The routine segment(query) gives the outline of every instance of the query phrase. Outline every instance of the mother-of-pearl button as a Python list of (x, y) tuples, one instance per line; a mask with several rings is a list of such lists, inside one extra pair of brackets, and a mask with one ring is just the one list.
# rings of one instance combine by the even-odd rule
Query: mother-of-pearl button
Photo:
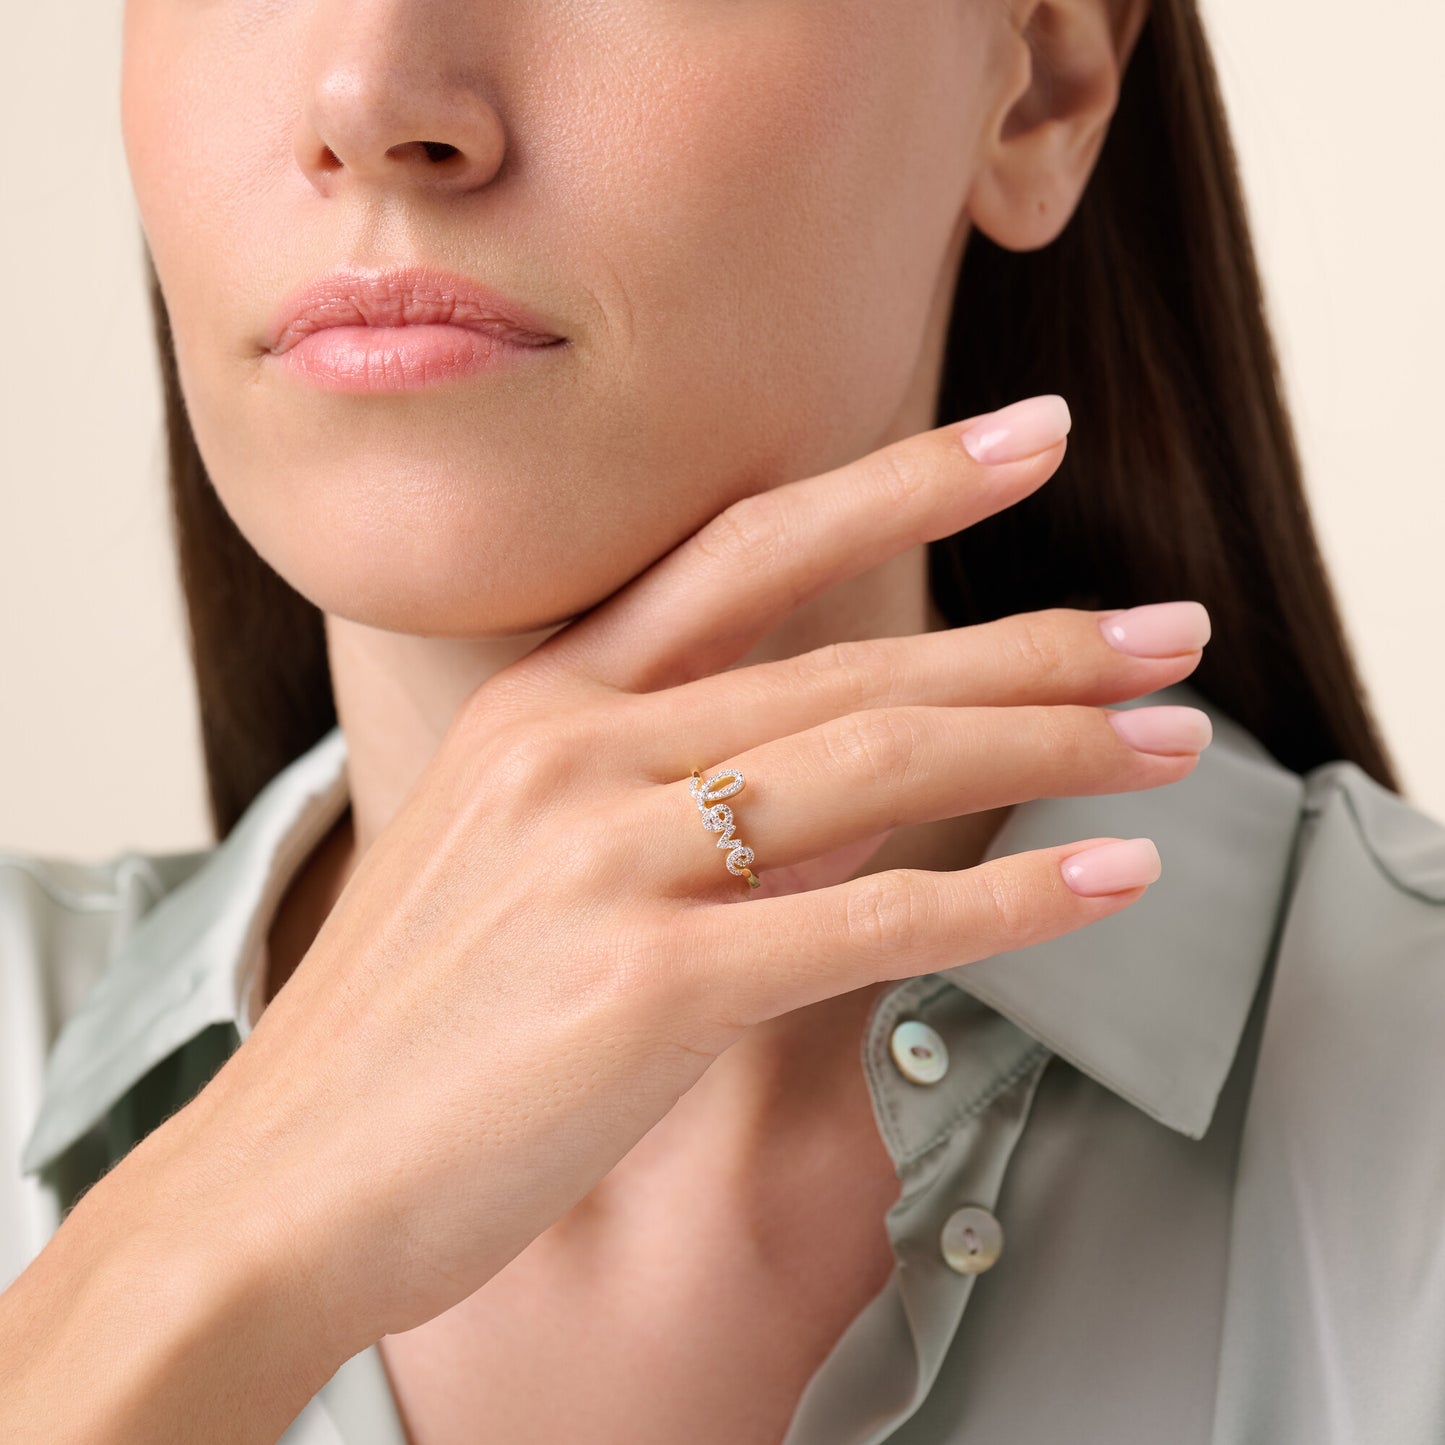
[(943, 1078), (948, 1068), (948, 1055), (946, 1045), (937, 1031), (922, 1021), (909, 1020), (900, 1023), (893, 1029), (890, 1040), (891, 1055), (901, 1073), (916, 1084), (933, 1084)]
[(961, 1274), (978, 1274), (992, 1267), (1000, 1255), (1003, 1242), (1001, 1224), (990, 1211), (980, 1206), (968, 1205), (954, 1211), (945, 1222), (941, 1235), (941, 1247), (944, 1258), (950, 1267)]

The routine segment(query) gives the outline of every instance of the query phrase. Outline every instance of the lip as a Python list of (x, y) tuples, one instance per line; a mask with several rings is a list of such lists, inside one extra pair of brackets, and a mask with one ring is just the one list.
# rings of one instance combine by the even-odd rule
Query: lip
[(333, 273), (290, 294), (274, 314), (266, 336), (268, 352), (297, 376), (332, 389), (404, 391), (524, 358), (566, 341), (532, 311), (466, 276), (421, 266), (407, 266), (378, 272), (350, 270)]

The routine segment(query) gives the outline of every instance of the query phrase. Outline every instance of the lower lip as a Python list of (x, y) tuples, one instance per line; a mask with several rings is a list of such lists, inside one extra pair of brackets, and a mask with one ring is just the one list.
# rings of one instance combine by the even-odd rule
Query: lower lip
[(385, 392), (415, 390), (515, 364), (530, 356), (555, 351), (562, 341), (526, 346), (472, 328), (446, 324), (414, 324), (396, 327), (352, 326), (329, 327), (310, 333), (275, 359), (297, 378), (328, 390), (354, 392)]

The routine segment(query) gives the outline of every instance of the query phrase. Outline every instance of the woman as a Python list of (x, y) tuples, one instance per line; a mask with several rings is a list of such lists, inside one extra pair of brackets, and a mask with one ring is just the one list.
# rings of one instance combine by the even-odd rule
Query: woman
[(1347, 647), (1305, 505), (1208, 52), (1188, 0), (780, 4), (190, 7), (130, 0), (121, 120), (146, 238), (169, 407), (171, 476), (218, 847), (89, 863), (10, 854), (0, 869), (19, 1160), (0, 1322), (0, 1418), (6, 1439), (609, 1442), (1438, 1441), (1445, 1418), (1435, 1098), (1445, 955), (1445, 828), (1403, 800)]

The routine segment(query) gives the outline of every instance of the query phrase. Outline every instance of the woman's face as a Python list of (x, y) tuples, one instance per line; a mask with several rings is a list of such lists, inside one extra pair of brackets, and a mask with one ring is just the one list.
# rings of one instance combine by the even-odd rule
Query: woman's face
[[(170, 311), (184, 395), (201, 452), (224, 505), (260, 555), (322, 609), (382, 628), (433, 636), (476, 636), (538, 629), (592, 606), (737, 497), (823, 470), (875, 447), (906, 418), (903, 434), (932, 426), (932, 393), (981, 131), (1001, 85), (991, 60), (1008, 23), (1005, 6), (965, 0), (509, 0), (487, 4), (441, 0), (128, 0), (125, 17), (121, 123), (141, 220)], [(267, 350), (266, 328), (283, 297), (339, 268), (381, 269), (406, 264), (439, 267), (474, 278), (541, 314), (567, 343), (498, 368), (413, 390), (348, 392), (309, 383)], [(438, 161), (420, 141), (455, 148)]]

